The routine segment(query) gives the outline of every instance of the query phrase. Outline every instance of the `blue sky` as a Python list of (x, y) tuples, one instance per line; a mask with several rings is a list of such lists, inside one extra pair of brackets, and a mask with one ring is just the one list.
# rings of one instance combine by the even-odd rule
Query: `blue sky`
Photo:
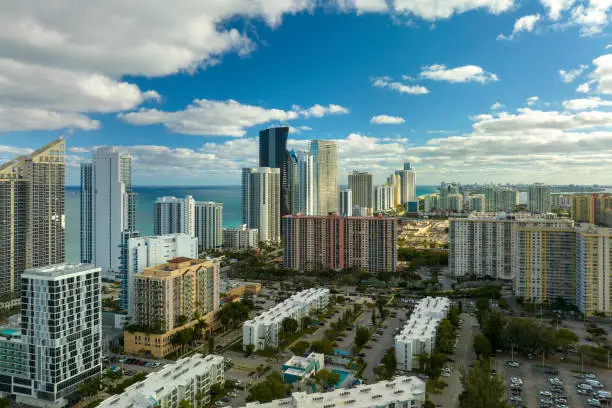
[(603, 0), (546, 0), (518, 2), (511, 0), (338, 0), (334, 1), (284, 0), (179, 1), (171, 7), (163, 1), (92, 6), (75, 0), (41, 7), (36, 1), (26, 0), (17, 5), (0, 5), (0, 161), (25, 153), (62, 134), (67, 138), (69, 153), (68, 184), (78, 184), (78, 166), (95, 146), (113, 144), (133, 153), (135, 184), (238, 184), (240, 167), (257, 165), (256, 137), (259, 130), (272, 125), (289, 125), (292, 129), (290, 147), (304, 150), (309, 139), (337, 139), (340, 146), (341, 182), (352, 169), (371, 171), (379, 183), (404, 161), (412, 161), (417, 168), (419, 184), (433, 184), (441, 181), (486, 182), (612, 183), (612, 172), (604, 170), (612, 163), (612, 60), (609, 30), (612, 6)]

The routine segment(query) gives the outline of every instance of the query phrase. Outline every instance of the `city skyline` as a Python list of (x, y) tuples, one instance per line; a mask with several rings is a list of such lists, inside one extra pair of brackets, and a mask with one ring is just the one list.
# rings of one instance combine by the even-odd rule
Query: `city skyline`
[[(0, 132), (8, 137), (0, 141), (0, 162), (29, 152), (62, 134), (67, 137), (67, 185), (78, 185), (78, 166), (97, 145), (117, 145), (134, 155), (135, 185), (239, 185), (241, 168), (257, 166), (257, 132), (279, 124), (291, 127), (287, 149), (302, 150), (308, 140), (332, 140), (338, 142), (340, 181), (352, 170), (371, 172), (377, 185), (406, 160), (418, 167), (421, 184), (428, 185), (451, 180), (461, 182), (526, 182), (535, 174), (544, 183), (612, 183), (611, 177), (599, 169), (612, 159), (612, 124), (610, 75), (612, 64), (607, 31), (611, 4), (595, 6), (592, 1), (556, 2), (542, 0), (521, 4), (514, 0), (459, 0), (438, 2), (390, 1), (290, 1), (280, 4), (263, 0), (255, 5), (240, 0), (219, 8), (193, 2), (169, 11), (164, 5), (148, 6), (161, 24), (152, 28), (138, 6), (122, 9), (78, 4), (80, 22), (73, 22), (65, 3), (43, 8), (2, 6), (2, 15), (19, 26), (21, 22), (38, 30), (17, 30), (10, 23), (0, 65), (0, 76), (7, 79), (0, 87)], [(119, 15), (133, 21), (133, 31), (121, 26)], [(45, 33), (46, 43), (34, 33)], [(60, 17), (47, 19), (46, 12)], [(101, 35), (110, 29), (115, 36)]]

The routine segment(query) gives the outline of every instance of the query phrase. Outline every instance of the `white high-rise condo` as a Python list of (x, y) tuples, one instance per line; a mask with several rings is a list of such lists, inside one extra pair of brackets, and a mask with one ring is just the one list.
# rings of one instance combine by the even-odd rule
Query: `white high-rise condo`
[(154, 204), (154, 234), (159, 235), (179, 233), (195, 236), (195, 201), (193, 197), (188, 195), (184, 198), (180, 198), (168, 196), (157, 198)]
[(316, 194), (317, 199), (316, 210), (319, 215), (327, 215), (330, 213), (338, 211), (338, 149), (335, 141), (321, 140), (314, 140), (310, 142), (310, 152), (313, 156), (313, 161), (315, 169), (314, 178), (317, 189)]
[(30, 370), (26, 378), (14, 378), (12, 391), (17, 397), (17, 401), (39, 407), (63, 407), (68, 405), (69, 397), (78, 391), (78, 387), (90, 379), (101, 375), (101, 347), (102, 325), (101, 282), (100, 269), (86, 264), (61, 264), (27, 270), (22, 276), (22, 319), (21, 324), (22, 340), (28, 350), (27, 357)]
[(376, 185), (374, 193), (374, 200), (375, 204), (374, 208), (376, 212), (382, 211), (386, 211), (394, 208), (394, 189), (393, 185)]
[(0, 296), (19, 296), (20, 277), (23, 271), (29, 268), (64, 262), (64, 245), (65, 223), (64, 209), (65, 203), (65, 141), (60, 138), (25, 156), (19, 157), (0, 165)]
[(223, 241), (223, 204), (214, 202), (198, 202), (195, 203), (195, 234), (198, 239), (198, 244), (201, 250), (205, 251), (211, 249), (217, 249), (222, 247)]
[(551, 186), (541, 183), (536, 183), (529, 186), (528, 191), (528, 211), (535, 213), (547, 213), (551, 212), (552, 208), (552, 197), (551, 195), (552, 191)]
[(280, 189), (281, 177), (280, 169), (276, 168), (261, 167), (259, 168), (243, 168), (242, 175), (242, 221), (249, 228), (257, 228), (259, 232), (259, 240), (263, 242), (280, 242), (280, 208), (281, 204)]
[(197, 238), (186, 234), (169, 234), (167, 235), (136, 237), (127, 239), (125, 255), (122, 258), (122, 272), (120, 302), (121, 308), (128, 311), (128, 316), (134, 316), (134, 276), (147, 268), (157, 265), (163, 264), (176, 257), (198, 258), (198, 242)]
[(395, 174), (400, 177), (401, 195), (400, 204), (404, 204), (409, 201), (416, 201), (416, 174), (414, 169), (410, 163), (404, 163), (404, 170), (396, 170)]
[(223, 244), (224, 248), (235, 250), (245, 250), (257, 247), (259, 242), (259, 234), (257, 228), (249, 228), (244, 224), (234, 228), (227, 228), (223, 229)]
[(132, 191), (132, 183), (131, 156), (118, 151), (116, 147), (100, 147), (93, 153), (92, 162), (81, 165), (81, 262), (90, 263), (102, 268), (103, 273), (107, 278), (116, 279), (120, 269), (121, 247), (124, 231), (133, 231), (135, 227), (135, 212), (134, 195)]
[(353, 215), (353, 211), (352, 190), (350, 189), (342, 189), (339, 194), (339, 207), (340, 205), (339, 211), (340, 211), (339, 215), (345, 217), (349, 217)]
[(317, 181), (315, 178), (315, 167), (313, 154), (309, 152), (301, 152), (297, 154), (299, 173), (299, 212), (305, 215), (317, 215), (317, 198), (318, 188)]

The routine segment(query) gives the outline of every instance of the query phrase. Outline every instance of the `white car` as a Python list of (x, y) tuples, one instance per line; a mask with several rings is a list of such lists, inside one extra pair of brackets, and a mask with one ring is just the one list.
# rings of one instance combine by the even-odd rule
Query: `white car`
[(541, 391), (540, 390), (539, 395), (543, 397), (552, 398), (552, 393), (548, 391)]
[(516, 368), (520, 367), (520, 363), (515, 361), (508, 361), (507, 365), (510, 367), (512, 367)]
[(587, 400), (587, 405), (589, 406), (596, 407), (600, 407), (601, 405), (600, 401), (594, 398), (591, 398)]

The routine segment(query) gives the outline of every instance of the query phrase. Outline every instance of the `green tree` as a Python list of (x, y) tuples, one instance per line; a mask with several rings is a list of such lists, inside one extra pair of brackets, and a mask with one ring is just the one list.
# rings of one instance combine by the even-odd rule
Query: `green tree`
[(474, 336), (473, 347), (477, 357), (479, 360), (482, 356), (484, 358), (488, 357), (492, 350), (491, 345), (487, 337), (480, 333)]
[(489, 360), (480, 360), (473, 365), (467, 372), (461, 369), (461, 383), (463, 387), (463, 391), (459, 397), (459, 408), (509, 408), (506, 398), (506, 391), (503, 379), (499, 376), (494, 376), (489, 373)]
[(214, 398), (222, 394), (224, 390), (224, 388), (222, 384), (220, 383), (216, 383), (212, 384), (210, 389), (211, 397)]
[(245, 356), (248, 357), (254, 352), (254, 345), (252, 344), (250, 344), (246, 346), (245, 351)]
[(563, 349), (566, 354), (569, 348), (575, 345), (579, 340), (578, 336), (575, 333), (568, 329), (563, 328), (556, 331), (556, 339), (557, 345)]
[(273, 400), (283, 398), (289, 395), (291, 391), (291, 386), (285, 383), (281, 379), (281, 374), (276, 371), (267, 376), (265, 381), (256, 384), (250, 388), (248, 398), (247, 396), (247, 401), (258, 401), (262, 403), (269, 402)]
[(356, 332), (355, 339), (355, 345), (359, 348), (363, 347), (369, 340), (370, 338), (370, 332), (367, 328), (363, 327), (359, 327)]
[(318, 341), (313, 341), (310, 346), (312, 351), (318, 353), (329, 354), (329, 355), (333, 354), (333, 347), (331, 343), (331, 342), (323, 340), (316, 340)]
[(78, 390), (80, 394), (86, 397), (89, 397), (97, 394), (100, 390), (101, 380), (98, 378), (93, 378), (82, 384), (78, 387)]
[(302, 327), (303, 329), (307, 328), (312, 325), (313, 321), (311, 317), (310, 316), (306, 316), (302, 318)]
[(397, 363), (394, 348), (389, 348), (386, 352), (382, 360), (382, 365), (375, 368), (374, 371), (378, 376), (380, 380), (388, 380), (392, 379), (395, 374), (397, 367)]
[(208, 333), (207, 336), (207, 343), (208, 353), (210, 354), (214, 353), (215, 347), (215, 341), (214, 336), (210, 333)]
[(314, 379), (315, 384), (323, 386), (323, 390), (329, 389), (336, 385), (340, 380), (340, 375), (332, 371), (325, 369), (321, 369), (315, 374)]
[(294, 319), (289, 317), (284, 319), (283, 319), (282, 323), (283, 337), (287, 338), (293, 335), (297, 332), (299, 326), (298, 322)]
[(178, 408), (192, 408), (192, 405), (190, 401), (186, 399), (184, 399), (179, 402)]
[(447, 354), (451, 354), (456, 340), (456, 330), (455, 328), (449, 319), (443, 319), (440, 323), (438, 330), (438, 347), (440, 351)]
[(203, 402), (204, 398), (204, 394), (200, 391), (199, 390), (196, 394), (195, 398), (197, 402), (196, 405), (197, 408), (203, 408), (204, 404)]
[(0, 398), (0, 408), (8, 408), (10, 407), (10, 403), (8, 398)]
[(310, 344), (308, 342), (304, 341), (300, 341), (296, 343), (295, 343), (293, 347), (291, 349), (295, 355), (301, 356), (305, 354), (308, 349), (310, 348)]
[(502, 349), (504, 341), (503, 336), (503, 331), (506, 325), (507, 321), (504, 315), (500, 312), (489, 312), (484, 320), (483, 329), (483, 333), (488, 339), (490, 343), (493, 350)]

